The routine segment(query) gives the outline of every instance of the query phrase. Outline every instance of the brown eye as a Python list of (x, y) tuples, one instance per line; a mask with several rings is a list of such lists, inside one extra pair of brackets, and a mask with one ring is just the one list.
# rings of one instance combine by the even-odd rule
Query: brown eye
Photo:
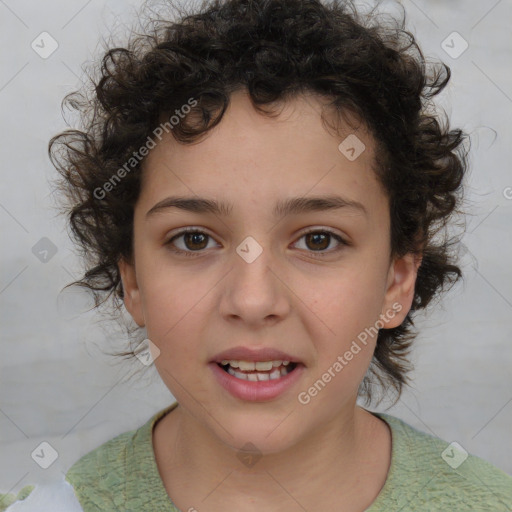
[[(208, 247), (208, 241), (214, 241), (213, 237), (202, 231), (195, 229), (185, 229), (174, 236), (164, 244), (170, 248), (170, 250), (180, 255), (191, 256), (200, 256)], [(315, 229), (303, 234), (298, 240), (305, 240), (305, 251), (314, 254), (314, 256), (323, 257), (339, 251), (345, 246), (351, 245), (337, 234), (328, 230)], [(338, 245), (333, 249), (328, 250), (334, 238)]]
[(306, 241), (306, 245), (313, 250), (325, 250), (330, 244), (330, 237), (331, 235), (320, 232), (315, 232), (313, 233), (308, 233), (305, 237)]
[(205, 242), (209, 236), (203, 233), (197, 232), (193, 232), (191, 233), (186, 233), (183, 235), (186, 248), (192, 250), (199, 250), (205, 248)]
[(211, 236), (197, 229), (187, 229), (180, 232), (167, 241), (164, 245), (169, 246), (170, 250), (181, 255), (182, 254), (188, 256), (199, 256), (207, 248), (209, 240), (214, 240)]
[[(319, 253), (313, 255), (323, 257), (339, 251), (345, 246), (349, 245), (342, 237), (335, 233), (328, 230), (315, 229), (303, 234), (299, 240), (304, 239), (305, 251), (313, 253)], [(337, 242), (337, 246), (333, 249), (327, 250), (333, 239)]]

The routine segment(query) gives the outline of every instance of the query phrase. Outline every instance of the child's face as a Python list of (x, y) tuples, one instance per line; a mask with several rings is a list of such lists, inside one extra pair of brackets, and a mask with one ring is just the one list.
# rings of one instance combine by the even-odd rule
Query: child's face
[[(362, 129), (334, 136), (321, 125), (319, 99), (313, 96), (296, 98), (287, 104), (279, 117), (273, 119), (256, 113), (244, 93), (235, 93), (223, 120), (200, 144), (181, 145), (169, 135), (146, 157), (141, 195), (135, 209), (134, 226), (135, 268), (121, 261), (126, 306), (139, 326), (146, 325), (148, 337), (161, 351), (155, 363), (164, 382), (194, 422), (228, 444), (239, 448), (249, 440), (262, 451), (272, 452), (289, 447), (338, 418), (353, 414), (358, 387), (369, 365), (376, 342), (375, 330), (365, 331), (375, 326), (389, 328), (399, 325), (411, 307), (417, 266), (410, 255), (390, 262), (390, 221), (387, 199), (372, 170), (374, 140)], [(234, 395), (219, 383), (216, 358), (219, 353), (238, 346), (254, 349), (270, 347), (287, 353), (300, 362), (290, 383), (276, 396), (253, 395), (253, 399)], [(292, 198), (308, 198), (335, 195), (363, 205), (274, 216), (275, 203)], [(150, 209), (170, 196), (205, 198), (233, 205), (230, 214), (200, 213), (165, 207), (148, 216)], [(367, 148), (352, 162), (339, 150), (337, 145), (353, 132)], [(174, 247), (193, 255), (177, 254), (167, 242), (184, 227), (193, 227), (208, 235), (187, 235), (174, 239)], [(348, 242), (345, 246), (324, 232), (331, 231)], [(318, 231), (317, 236), (302, 236), (311, 227)], [(309, 391), (320, 378), (320, 391)], [(243, 381), (245, 386), (257, 387), (258, 383)], [(343, 356), (352, 347), (352, 358)], [(261, 247), (262, 253), (251, 261)]]

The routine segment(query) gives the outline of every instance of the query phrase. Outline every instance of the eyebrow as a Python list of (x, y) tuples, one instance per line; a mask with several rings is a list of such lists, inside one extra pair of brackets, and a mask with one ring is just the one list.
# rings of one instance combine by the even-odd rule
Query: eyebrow
[[(290, 215), (339, 209), (344, 208), (348, 208), (360, 211), (365, 215), (369, 215), (364, 205), (360, 202), (336, 195), (326, 195), (328, 196), (290, 198), (276, 202), (273, 212), (274, 217), (278, 218)], [(212, 213), (221, 216), (229, 216), (234, 205), (225, 202), (199, 197), (188, 197), (172, 196), (164, 199), (153, 206), (146, 214), (147, 219), (158, 213), (162, 213), (173, 208), (195, 213)]]

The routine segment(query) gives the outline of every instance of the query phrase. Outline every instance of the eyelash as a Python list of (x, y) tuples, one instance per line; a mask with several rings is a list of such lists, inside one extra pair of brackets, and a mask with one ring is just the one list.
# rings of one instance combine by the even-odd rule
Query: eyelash
[[(210, 239), (214, 239), (212, 236), (196, 228), (185, 228), (177, 233), (164, 244), (164, 245), (168, 246), (171, 251), (181, 255), (182, 254), (188, 257), (195, 257), (200, 256), (201, 253), (205, 251), (204, 249), (196, 251), (177, 249), (172, 242), (184, 235), (188, 233), (196, 233), (203, 234)], [(319, 257), (321, 258), (340, 251), (345, 246), (349, 246), (350, 244), (344, 240), (341, 236), (328, 229), (320, 229), (312, 229), (306, 232), (302, 233), (298, 240), (311, 233), (320, 233), (329, 235), (340, 243), (340, 247), (336, 249), (328, 251), (307, 251), (314, 254), (315, 257)]]

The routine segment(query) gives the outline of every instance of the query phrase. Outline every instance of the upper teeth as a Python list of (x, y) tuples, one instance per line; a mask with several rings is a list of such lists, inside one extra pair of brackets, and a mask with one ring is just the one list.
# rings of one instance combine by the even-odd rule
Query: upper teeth
[(222, 360), (220, 364), (225, 365), (229, 364), (232, 368), (239, 368), (240, 370), (247, 371), (255, 370), (262, 371), (266, 371), (270, 370), (274, 367), (278, 367), (282, 365), (287, 366), (291, 361), (285, 361), (279, 360), (256, 362), (251, 361), (235, 360)]

